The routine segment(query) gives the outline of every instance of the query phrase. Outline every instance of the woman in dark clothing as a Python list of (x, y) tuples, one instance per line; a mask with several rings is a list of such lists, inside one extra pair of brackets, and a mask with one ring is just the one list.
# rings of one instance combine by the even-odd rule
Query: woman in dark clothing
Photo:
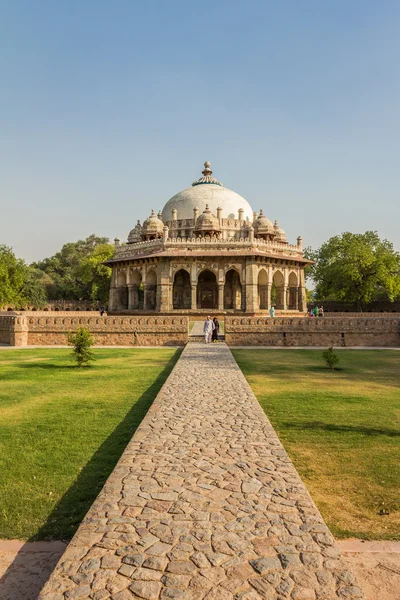
[(214, 328), (212, 334), (212, 342), (218, 342), (219, 327), (219, 323), (216, 317), (213, 318)]

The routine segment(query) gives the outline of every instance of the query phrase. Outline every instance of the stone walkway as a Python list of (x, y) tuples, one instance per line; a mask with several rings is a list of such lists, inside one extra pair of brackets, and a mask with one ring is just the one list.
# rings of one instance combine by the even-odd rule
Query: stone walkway
[(69, 600), (88, 598), (95, 600), (170, 599), (205, 600), (324, 600), (365, 598), (341, 556), (340, 551), (226, 345), (189, 343), (175, 367), (40, 595), (40, 600)]

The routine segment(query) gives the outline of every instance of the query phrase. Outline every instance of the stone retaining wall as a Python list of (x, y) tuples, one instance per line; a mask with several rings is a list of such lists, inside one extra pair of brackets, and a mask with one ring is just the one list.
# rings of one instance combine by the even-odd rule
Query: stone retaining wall
[(400, 317), (359, 317), (352, 318), (325, 317), (320, 319), (264, 318), (225, 318), (225, 339), (228, 345), (233, 346), (243, 345), (284, 346), (360, 346), (387, 347), (400, 346)]
[(67, 344), (67, 333), (76, 331), (80, 327), (86, 327), (91, 331), (96, 345), (135, 346), (160, 346), (169, 345), (182, 346), (188, 341), (188, 317), (175, 318), (171, 317), (144, 317), (140, 318), (130, 317), (68, 316), (49, 316), (17, 315), (15, 316), (0, 316), (0, 342), (16, 346), (35, 345), (41, 345), (46, 346)]

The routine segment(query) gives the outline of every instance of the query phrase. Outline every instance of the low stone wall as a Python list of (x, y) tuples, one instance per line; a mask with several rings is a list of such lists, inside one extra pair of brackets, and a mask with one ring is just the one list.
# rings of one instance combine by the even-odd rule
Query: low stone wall
[(16, 316), (0, 316), (0, 341), (16, 346), (37, 345), (49, 346), (54, 345), (66, 345), (68, 331), (74, 332), (80, 327), (88, 328), (92, 334), (96, 345), (135, 346), (182, 346), (188, 341), (188, 317), (175, 318), (171, 317), (144, 317), (140, 318), (130, 317), (68, 316), (50, 316), (18, 315)]
[(10, 338), (11, 330), (13, 326), (15, 318), (16, 317), (8, 316), (9, 315), (0, 317), (0, 344), (10, 344)]
[(354, 346), (389, 347), (400, 346), (400, 317), (358, 317), (352, 318), (325, 317), (320, 319), (305, 318), (301, 319), (283, 318), (225, 318), (225, 339), (228, 345), (233, 346), (303, 346), (344, 346)]

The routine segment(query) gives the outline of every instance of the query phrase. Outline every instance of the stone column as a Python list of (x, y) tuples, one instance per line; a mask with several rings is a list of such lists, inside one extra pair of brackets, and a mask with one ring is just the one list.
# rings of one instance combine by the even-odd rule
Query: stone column
[(191, 284), (191, 308), (192, 310), (196, 310), (197, 308), (197, 285), (192, 283)]
[(128, 309), (131, 310), (137, 308), (138, 302), (138, 286), (133, 284), (129, 284), (128, 287)]
[(249, 260), (246, 265), (246, 283), (245, 287), (246, 303), (246, 312), (255, 313), (258, 309), (258, 272), (257, 265), (251, 260)]
[(282, 289), (282, 294), (283, 310), (285, 310), (285, 312), (288, 308), (288, 295), (289, 289), (287, 285), (284, 285)]
[(271, 307), (271, 296), (272, 284), (268, 283), (267, 286), (267, 310), (269, 311)]
[(157, 310), (160, 312), (168, 312), (172, 309), (171, 296), (171, 288), (172, 288), (170, 280), (170, 265), (168, 259), (160, 259), (160, 262), (158, 268), (157, 296)]
[(298, 291), (298, 310), (301, 312), (305, 312), (307, 309), (306, 295), (304, 270), (302, 269), (300, 272), (300, 283)]
[(218, 284), (218, 309), (219, 311), (223, 311), (224, 309), (224, 284)]
[(110, 287), (109, 296), (109, 312), (113, 312), (118, 310), (118, 305), (119, 301), (118, 296), (118, 288), (114, 286)]

